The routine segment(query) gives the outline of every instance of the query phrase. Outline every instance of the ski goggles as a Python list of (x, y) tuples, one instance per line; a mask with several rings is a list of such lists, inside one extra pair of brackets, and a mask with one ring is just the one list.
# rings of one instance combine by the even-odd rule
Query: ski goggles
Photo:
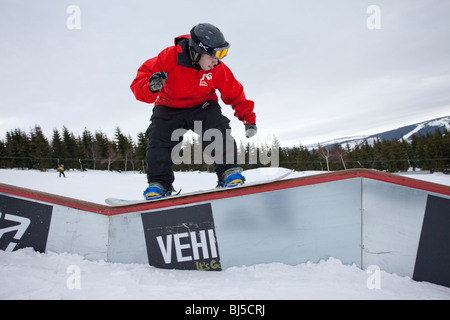
[(229, 45), (225, 46), (227, 47), (218, 48), (214, 48), (212, 51), (213, 51), (211, 55), (215, 58), (219, 59), (223, 59), (227, 54), (229, 50)]
[(204, 52), (213, 57), (218, 59), (222, 59), (226, 56), (228, 52), (230, 47), (229, 43), (226, 43), (221, 47), (214, 48), (203, 45), (204, 44), (200, 42), (200, 44), (196, 46), (204, 51), (202, 52)]

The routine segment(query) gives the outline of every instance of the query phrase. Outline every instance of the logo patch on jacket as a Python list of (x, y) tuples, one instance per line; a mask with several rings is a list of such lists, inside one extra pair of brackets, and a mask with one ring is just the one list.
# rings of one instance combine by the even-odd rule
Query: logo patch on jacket
[(200, 86), (208, 86), (207, 80), (208, 81), (212, 80), (212, 73), (208, 73), (203, 75), (200, 81)]

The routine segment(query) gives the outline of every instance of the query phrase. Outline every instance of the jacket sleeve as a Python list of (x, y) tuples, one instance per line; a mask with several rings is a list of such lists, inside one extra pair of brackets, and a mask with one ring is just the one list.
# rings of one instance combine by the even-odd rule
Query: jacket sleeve
[(133, 81), (130, 87), (137, 100), (148, 103), (154, 103), (159, 93), (152, 93), (149, 88), (149, 80), (152, 75), (157, 72), (162, 71), (169, 73), (174, 69), (176, 64), (177, 58), (177, 54), (175, 46), (168, 48), (164, 50), (156, 57), (150, 59), (143, 63), (139, 69), (138, 69), (136, 78)]
[(241, 121), (245, 124), (251, 124), (256, 123), (256, 116), (253, 110), (254, 108), (254, 102), (246, 98), (242, 84), (236, 80), (233, 74), (229, 68), (223, 63), (221, 63), (223, 73), (219, 79), (217, 86), (217, 89), (220, 91), (222, 100), (226, 104), (231, 105), (234, 111), (234, 115)]

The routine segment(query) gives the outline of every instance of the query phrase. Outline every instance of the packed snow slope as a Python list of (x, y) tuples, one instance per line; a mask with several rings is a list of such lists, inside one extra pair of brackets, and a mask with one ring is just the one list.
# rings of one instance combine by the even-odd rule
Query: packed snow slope
[[(0, 299), (435, 299), (450, 300), (450, 288), (443, 287), (425, 282), (416, 282), (407, 277), (403, 277), (376, 270), (361, 270), (354, 265), (348, 266), (333, 258), (317, 263), (306, 263), (294, 266), (277, 263), (235, 267), (219, 272), (207, 272), (158, 269), (148, 265), (109, 263), (102, 261), (89, 261), (78, 255), (69, 254), (37, 253), (30, 249), (23, 249), (12, 253), (0, 251)], [(70, 171), (66, 173), (67, 178), (59, 178), (56, 171), (42, 172), (30, 170), (0, 170), (0, 182), (103, 204), (106, 197), (139, 198), (146, 185), (145, 175), (134, 173), (116, 173), (97, 171), (80, 172)], [(216, 178), (214, 174), (197, 172), (176, 173), (176, 188), (182, 188), (183, 192), (208, 189), (215, 186)], [(411, 172), (403, 174), (414, 178), (446, 185), (450, 185), (450, 176), (438, 173)], [(264, 172), (260, 170), (249, 172), (253, 179), (264, 180)], [(289, 177), (296, 177), (317, 174), (317, 172), (295, 172)]]

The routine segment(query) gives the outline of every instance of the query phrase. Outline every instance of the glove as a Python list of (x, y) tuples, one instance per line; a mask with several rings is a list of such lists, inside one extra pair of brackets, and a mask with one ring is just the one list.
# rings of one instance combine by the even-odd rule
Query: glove
[(249, 138), (250, 138), (256, 135), (257, 131), (257, 127), (256, 124), (247, 124), (246, 126), (245, 124), (245, 129), (246, 137)]
[(149, 88), (151, 92), (156, 93), (160, 91), (162, 89), (167, 78), (167, 73), (163, 71), (162, 71), (155, 73), (150, 77), (149, 82)]

